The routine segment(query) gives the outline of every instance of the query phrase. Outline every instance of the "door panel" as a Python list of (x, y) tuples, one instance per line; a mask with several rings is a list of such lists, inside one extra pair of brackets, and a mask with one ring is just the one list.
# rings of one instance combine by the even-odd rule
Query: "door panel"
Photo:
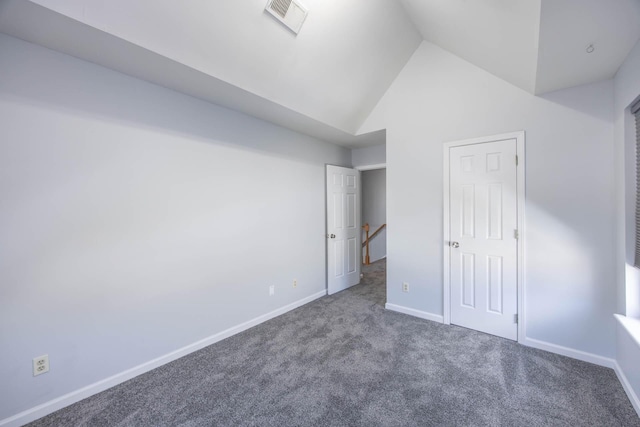
[(511, 339), (517, 340), (517, 325), (513, 317), (517, 312), (517, 242), (515, 235), (517, 220), (516, 139), (453, 147), (449, 148), (450, 241), (458, 243), (457, 248), (453, 243), (449, 250), (450, 268), (450, 303), (451, 323)]
[(334, 254), (333, 261), (334, 259), (333, 265), (334, 264), (333, 274), (336, 279), (340, 278), (344, 276), (345, 272), (344, 263), (345, 265), (344, 256), (344, 241), (333, 241), (332, 243)]
[(475, 186), (471, 184), (472, 185), (462, 185), (462, 191), (461, 212), (460, 218), (462, 222), (461, 227), (461, 232), (463, 236), (472, 238), (475, 237)]
[(461, 277), (462, 297), (462, 301), (461, 305), (470, 308), (475, 308), (475, 254), (461, 253)]
[(328, 165), (326, 170), (327, 176), (327, 237), (328, 241), (327, 248), (327, 271), (328, 289), (329, 295), (359, 283), (361, 266), (360, 259), (360, 174), (358, 170)]
[(348, 262), (347, 274), (355, 273), (358, 265), (357, 261), (358, 257), (357, 246), (357, 242), (355, 238), (348, 238), (348, 254), (347, 258)]
[(502, 262), (502, 257), (498, 256), (487, 256), (487, 269), (488, 303), (487, 310), (499, 314), (503, 313), (502, 299), (503, 295), (503, 286), (502, 279), (503, 275)]
[(503, 211), (502, 200), (502, 184), (500, 183), (488, 184), (488, 207), (487, 230), (487, 238), (494, 240), (502, 240), (503, 235), (502, 216)]
[(347, 194), (346, 197), (347, 201), (346, 214), (347, 218), (347, 222), (346, 227), (351, 230), (355, 230), (357, 226), (357, 221), (356, 202), (357, 198), (356, 194)]

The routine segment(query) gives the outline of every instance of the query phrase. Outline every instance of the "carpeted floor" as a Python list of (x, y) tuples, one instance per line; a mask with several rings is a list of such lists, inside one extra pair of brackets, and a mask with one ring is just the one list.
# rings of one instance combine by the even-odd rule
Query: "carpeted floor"
[[(385, 260), (365, 268), (365, 278), (360, 285), (332, 296), (328, 296), (38, 420), (32, 426), (447, 426), (640, 426), (640, 421), (612, 370), (523, 346), (510, 341), (458, 327), (444, 325), (385, 310)], [(210, 366), (203, 374), (200, 366)]]

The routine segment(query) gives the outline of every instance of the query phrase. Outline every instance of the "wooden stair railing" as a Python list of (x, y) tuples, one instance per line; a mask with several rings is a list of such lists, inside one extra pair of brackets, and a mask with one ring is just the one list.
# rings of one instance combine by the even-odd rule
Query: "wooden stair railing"
[(370, 241), (384, 228), (386, 227), (386, 223), (381, 225), (378, 229), (376, 229), (370, 237), (369, 235), (370, 227), (368, 223), (361, 227), (365, 230), (366, 236), (365, 240), (362, 244), (363, 247), (365, 247), (365, 258), (364, 265), (370, 265), (369, 245)]

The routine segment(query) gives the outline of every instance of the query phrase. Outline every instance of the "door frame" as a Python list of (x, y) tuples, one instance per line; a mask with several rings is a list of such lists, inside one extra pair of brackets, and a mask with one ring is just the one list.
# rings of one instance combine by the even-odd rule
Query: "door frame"
[[(384, 169), (386, 172), (387, 166), (386, 162), (384, 163), (373, 164), (356, 166), (353, 167), (361, 173), (361, 178), (360, 180), (361, 184), (360, 188), (361, 216), (361, 227), (363, 226), (362, 221), (362, 172), (374, 170), (379, 170)], [(361, 230), (360, 237), (360, 241), (359, 243), (361, 252), (360, 254), (362, 260), (363, 258), (364, 252), (362, 249), (362, 228)], [(385, 202), (385, 218), (387, 215), (387, 205)], [(387, 189), (385, 184), (385, 194), (387, 193)], [(386, 284), (386, 276), (385, 278), (385, 286)], [(387, 224), (387, 230), (388, 228), (388, 222)], [(385, 247), (385, 253), (387, 252)], [(386, 260), (386, 254), (384, 258)], [(361, 273), (362, 275), (362, 268)]]
[(450, 174), (449, 165), (451, 148), (461, 146), (478, 144), (516, 139), (516, 153), (518, 160), (518, 165), (516, 169), (517, 225), (518, 234), (517, 251), (517, 271), (518, 343), (524, 342), (526, 329), (525, 324), (525, 208), (525, 164), (525, 131), (519, 131), (508, 133), (443, 143), (443, 268), (443, 324), (451, 325), (451, 317), (450, 294), (451, 290), (450, 273), (450, 194), (449, 190), (450, 184)]

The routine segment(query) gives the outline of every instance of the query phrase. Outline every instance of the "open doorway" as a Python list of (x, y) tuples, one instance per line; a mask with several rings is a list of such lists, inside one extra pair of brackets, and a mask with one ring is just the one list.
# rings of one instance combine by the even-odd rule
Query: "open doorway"
[(386, 206), (386, 167), (378, 167), (380, 168), (362, 170), (361, 175), (361, 185), (362, 193), (361, 198), (362, 204), (361, 212), (362, 216), (361, 220), (362, 228), (362, 261), (364, 265), (369, 265), (375, 262), (386, 258), (387, 251)]

